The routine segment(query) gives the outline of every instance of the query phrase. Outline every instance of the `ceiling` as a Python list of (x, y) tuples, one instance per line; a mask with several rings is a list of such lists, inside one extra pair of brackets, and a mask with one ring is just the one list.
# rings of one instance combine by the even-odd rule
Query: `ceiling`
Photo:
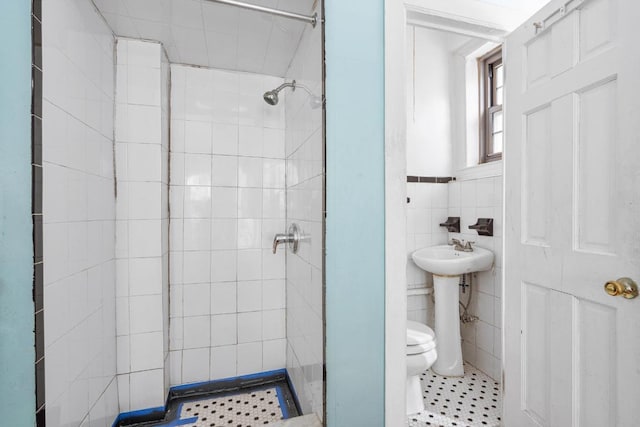
[[(161, 41), (166, 49), (171, 62), (252, 72), (277, 76), (284, 76), (295, 53), (304, 28), (310, 24), (226, 5), (214, 3), (208, 0), (93, 0), (117, 36)], [(312, 16), (318, 0), (244, 0), (244, 2)]]
[(474, 0), (478, 2), (495, 6), (511, 11), (513, 14), (514, 18), (517, 22), (513, 26), (514, 28), (524, 21), (547, 4), (551, 0)]

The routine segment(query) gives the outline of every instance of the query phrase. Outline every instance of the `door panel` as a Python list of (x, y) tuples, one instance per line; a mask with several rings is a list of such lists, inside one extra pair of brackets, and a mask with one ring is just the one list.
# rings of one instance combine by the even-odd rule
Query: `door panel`
[(640, 3), (616, 0), (555, 0), (508, 37), (505, 49), (507, 73), (505, 171), (506, 234), (505, 243), (505, 426), (510, 427), (533, 426), (637, 426), (636, 403), (640, 387), (640, 300), (608, 296), (602, 286), (609, 280), (627, 276), (640, 281), (640, 113), (640, 47), (635, 43), (640, 37)]
[(576, 250), (588, 252), (615, 255), (616, 248), (614, 224), (615, 214), (615, 159), (616, 137), (615, 133), (616, 123), (616, 80), (610, 80), (585, 89), (576, 96), (578, 101), (575, 127), (579, 128), (576, 143), (575, 161), (576, 169), (576, 210), (573, 215), (575, 219)]

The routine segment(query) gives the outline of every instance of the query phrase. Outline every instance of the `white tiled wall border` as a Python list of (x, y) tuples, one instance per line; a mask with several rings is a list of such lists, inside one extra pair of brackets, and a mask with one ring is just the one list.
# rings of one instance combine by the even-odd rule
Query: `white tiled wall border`
[[(305, 90), (288, 92), (285, 104), (286, 116), (287, 202), (287, 224), (294, 222), (299, 225), (305, 238), (296, 254), (287, 251), (287, 368), (304, 414), (315, 413), (321, 420), (324, 414), (323, 401), (323, 274), (323, 145), (322, 109), (312, 102), (312, 97)], [(322, 47), (319, 29), (307, 27), (287, 74), (287, 79), (302, 83), (316, 96), (322, 96)]]
[(45, 329), (46, 424), (51, 426), (68, 425), (108, 425), (118, 413), (116, 375), (115, 298), (115, 263), (114, 259), (115, 211), (113, 159), (114, 70), (113, 35), (90, 2), (63, 2), (43, 1), (42, 6), (43, 80), (43, 234)]
[(117, 42), (116, 89), (116, 172), (118, 176), (116, 210), (116, 261), (117, 283), (116, 303), (117, 323), (117, 366), (120, 410), (124, 412), (163, 405), (167, 389), (166, 378), (168, 347), (168, 210), (168, 154), (169, 150), (168, 119), (168, 61), (160, 43), (119, 38)]
[(170, 360), (172, 385), (225, 378), (285, 367), (285, 252), (274, 255), (270, 251), (273, 235), (285, 230), (284, 92), (279, 107), (269, 107), (262, 99), (262, 93), (281, 84), (282, 79), (271, 76), (176, 65), (172, 65), (172, 133), (170, 197), (171, 201), (171, 267)]

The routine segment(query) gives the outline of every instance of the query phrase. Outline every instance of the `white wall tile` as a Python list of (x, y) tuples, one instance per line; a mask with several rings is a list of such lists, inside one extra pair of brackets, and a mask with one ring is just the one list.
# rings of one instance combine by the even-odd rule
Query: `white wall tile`
[(263, 203), (262, 198), (262, 190), (255, 188), (238, 188), (238, 218), (260, 218), (263, 216), (262, 207)]
[(130, 297), (129, 305), (130, 325), (130, 333), (133, 334), (162, 331), (162, 295), (152, 295), (150, 296), (136, 296)]
[(237, 263), (238, 253), (234, 250), (229, 251), (211, 251), (211, 280), (213, 283), (235, 281), (237, 278)]
[(259, 219), (237, 219), (237, 245), (238, 249), (257, 249), (261, 248), (262, 235), (261, 230), (262, 221)]
[[(194, 284), (187, 284), (183, 285), (183, 314), (185, 317), (190, 316), (202, 316), (210, 314), (210, 289), (211, 285), (208, 283)], [(185, 322), (185, 328), (187, 326)]]
[(210, 280), (210, 252), (206, 251), (185, 251), (183, 255), (184, 262), (183, 281), (185, 284), (192, 283), (208, 283)]
[(263, 133), (263, 157), (268, 158), (282, 159), (285, 157), (283, 140), (285, 139), (284, 130), (280, 129), (268, 128), (264, 128)]
[(163, 368), (163, 354), (162, 350), (163, 344), (163, 332), (145, 333), (144, 334), (132, 335), (130, 341), (131, 363), (131, 370), (132, 372)]
[(266, 310), (262, 312), (262, 335), (264, 340), (269, 340), (285, 338), (285, 310), (282, 309), (278, 310)]
[(131, 373), (129, 377), (130, 379), (130, 398), (131, 408), (150, 408), (164, 405), (164, 389), (163, 384), (164, 378), (162, 369), (151, 370)]
[(213, 155), (212, 174), (212, 185), (217, 186), (224, 186), (233, 187), (237, 186), (238, 164), (238, 159), (236, 156), (218, 155)]
[(129, 267), (128, 272), (129, 294), (133, 296), (140, 295), (153, 295), (162, 293), (162, 260), (158, 257), (152, 258), (131, 258), (128, 262)]
[(263, 128), (256, 126), (239, 126), (239, 140), (238, 153), (240, 156), (263, 157)]
[(238, 222), (234, 219), (213, 219), (211, 222), (212, 231), (211, 232), (211, 249), (215, 250), (234, 249), (238, 247), (238, 241), (237, 237), (238, 233)]
[(253, 343), (239, 344), (237, 347), (237, 375), (244, 375), (262, 371), (262, 342), (251, 342)]
[(183, 350), (182, 355), (182, 383), (188, 383), (204, 381), (209, 380), (210, 351), (208, 347), (206, 348)]
[(286, 365), (286, 339), (276, 339), (278, 340), (263, 341), (263, 355), (262, 368), (264, 371), (280, 369), (284, 368)]
[(161, 99), (160, 82), (161, 74), (152, 70), (150, 71), (148, 66), (128, 66), (126, 80), (122, 86), (127, 88), (126, 97), (126, 102), (130, 104), (135, 104), (151, 106), (160, 106)]
[(281, 279), (285, 278), (286, 272), (286, 263), (285, 265), (286, 256), (284, 251), (280, 251), (275, 254), (274, 255), (270, 249), (266, 249), (262, 251), (262, 275), (263, 279)]
[(183, 320), (184, 324), (184, 349), (203, 348), (208, 348), (210, 345), (210, 322), (211, 324), (210, 316), (185, 317)]
[(237, 375), (236, 365), (237, 355), (236, 346), (234, 345), (229, 346), (215, 347), (211, 348), (210, 371), (210, 376), (212, 380), (234, 377)]
[(211, 249), (212, 240), (211, 239), (211, 221), (208, 219), (184, 219), (183, 224), (183, 250), (188, 251), (207, 251)]
[(263, 289), (261, 281), (248, 281), (244, 282), (238, 282), (237, 287), (237, 311), (241, 312), (258, 311), (262, 310), (262, 291)]
[(239, 250), (237, 253), (238, 258), (237, 271), (237, 276), (238, 280), (257, 280), (261, 279), (262, 273), (262, 251), (250, 249), (251, 250)]
[(285, 308), (286, 301), (285, 294), (285, 280), (265, 280), (262, 284), (262, 308), (265, 310), (281, 309)]
[(184, 121), (184, 151), (188, 153), (192, 153), (211, 154), (212, 150), (212, 126), (210, 122), (192, 121)]
[[(170, 330), (170, 345), (169, 349), (173, 351), (174, 350), (182, 350), (184, 347), (184, 321), (183, 317), (171, 317), (169, 326)], [(180, 304), (179, 301), (176, 305)]]
[(216, 315), (211, 316), (211, 346), (223, 346), (237, 343), (237, 313)]
[(284, 218), (286, 211), (286, 205), (285, 190), (263, 190), (262, 194), (263, 198), (262, 214), (263, 218), (277, 219)]
[(275, 188), (280, 189), (285, 187), (285, 181), (286, 163), (284, 160), (276, 159), (269, 159), (265, 158), (263, 161), (263, 188)]
[(212, 134), (213, 146), (212, 151), (214, 154), (231, 155), (238, 155), (238, 146), (239, 130), (237, 126), (228, 124), (213, 123), (212, 128)]
[(202, 154), (185, 154), (185, 184), (188, 186), (210, 186), (212, 174), (211, 165), (211, 156)]
[(117, 375), (118, 393), (118, 403), (120, 411), (130, 411), (131, 406), (130, 405), (130, 375)]
[(237, 188), (212, 187), (211, 192), (212, 209), (211, 213), (213, 218), (237, 218), (238, 209), (237, 206)]
[(237, 284), (234, 282), (226, 282), (222, 283), (215, 283), (211, 285), (211, 314), (216, 314), (235, 313), (238, 311), (237, 306)]
[(262, 319), (262, 313), (258, 310), (253, 312), (240, 313), (237, 315), (238, 327), (238, 343), (242, 343), (253, 342), (262, 340), (262, 331), (261, 327)]
[(129, 257), (157, 257), (162, 255), (161, 236), (160, 232), (161, 228), (161, 220), (136, 220), (129, 223)]
[(238, 159), (238, 186), (243, 187), (247, 187), (262, 188), (263, 169), (262, 158), (242, 157)]
[(118, 216), (119, 219), (160, 219), (162, 214), (161, 195), (161, 189), (156, 183), (144, 182), (131, 182), (124, 183), (123, 187), (128, 189), (128, 217), (122, 217)]
[(117, 368), (116, 372), (119, 374), (123, 373), (127, 374), (131, 371), (130, 352), (130, 335), (124, 335), (122, 336), (118, 336), (116, 340), (117, 356), (116, 364)]
[(169, 354), (169, 359), (170, 367), (169, 371), (170, 375), (170, 382), (171, 386), (183, 384), (182, 375), (182, 350), (178, 351), (171, 351)]
[(211, 216), (212, 194), (211, 188), (206, 186), (189, 186), (184, 188), (184, 218), (208, 218)]

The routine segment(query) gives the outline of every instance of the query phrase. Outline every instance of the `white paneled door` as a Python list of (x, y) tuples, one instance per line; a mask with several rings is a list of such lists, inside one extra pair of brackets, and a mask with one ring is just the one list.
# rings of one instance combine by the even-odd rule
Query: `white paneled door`
[(638, 400), (640, 396), (640, 298), (632, 299), (606, 294), (604, 284), (625, 276), (640, 282), (640, 44), (640, 2), (628, 0), (554, 0), (506, 39), (506, 67), (508, 92), (506, 97), (507, 143), (505, 151), (506, 215), (505, 266), (505, 427), (543, 426), (640, 426)]

